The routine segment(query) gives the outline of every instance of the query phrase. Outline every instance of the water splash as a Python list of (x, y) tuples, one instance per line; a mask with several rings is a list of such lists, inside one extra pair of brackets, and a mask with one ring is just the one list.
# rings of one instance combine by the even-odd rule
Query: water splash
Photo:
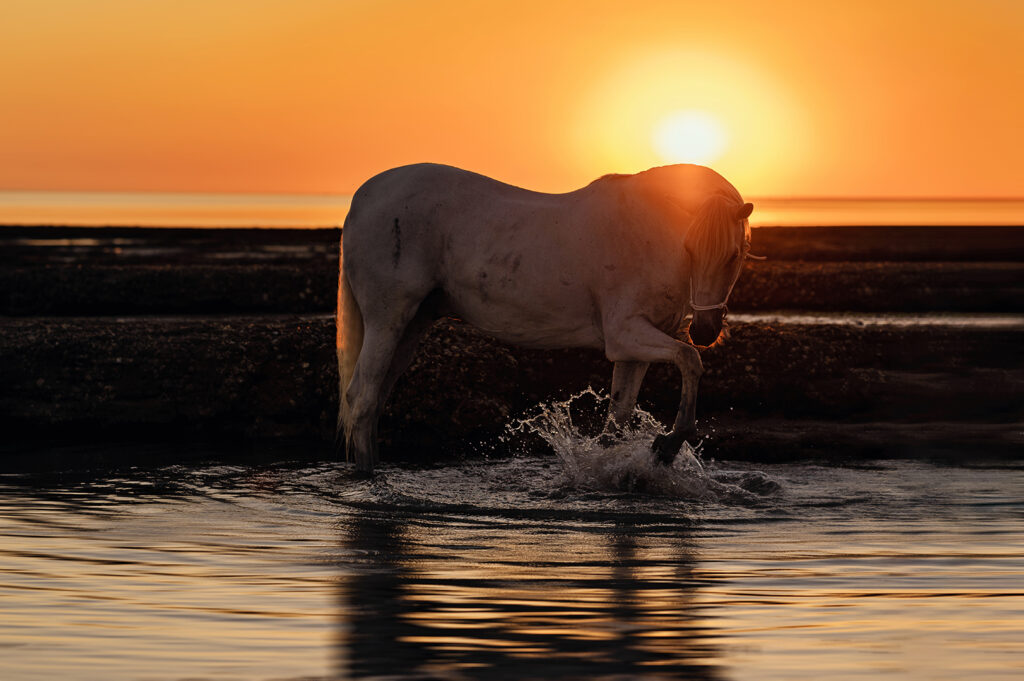
[(589, 387), (563, 401), (540, 404), (533, 414), (508, 424), (505, 440), (524, 435), (537, 435), (553, 449), (562, 466), (561, 486), (565, 490), (636, 493), (704, 501), (751, 501), (779, 490), (779, 485), (767, 475), (754, 471), (741, 472), (720, 470), (702, 460), (700, 443), (696, 448), (686, 441), (671, 466), (658, 463), (651, 449), (654, 438), (665, 431), (660, 422), (647, 411), (637, 408), (626, 426), (611, 431), (607, 416), (610, 397)]

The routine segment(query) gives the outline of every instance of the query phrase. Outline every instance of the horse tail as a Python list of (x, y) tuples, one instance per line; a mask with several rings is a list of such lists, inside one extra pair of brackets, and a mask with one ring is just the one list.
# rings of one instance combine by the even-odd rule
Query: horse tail
[[(363, 318), (345, 272), (344, 249), (342, 245), (339, 261), (339, 286), (337, 300), (336, 325), (337, 333), (336, 339), (339, 383), (339, 408), (335, 443), (336, 451), (340, 451), (344, 442), (347, 446), (351, 429), (350, 408), (347, 392), (352, 379), (363, 342), (364, 330)], [(351, 454), (346, 446), (346, 460), (350, 460)]]

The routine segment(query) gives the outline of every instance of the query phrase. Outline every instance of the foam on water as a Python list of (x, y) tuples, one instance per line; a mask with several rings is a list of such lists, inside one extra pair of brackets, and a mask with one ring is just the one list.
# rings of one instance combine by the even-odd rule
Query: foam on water
[(566, 490), (638, 493), (702, 501), (750, 501), (779, 491), (779, 484), (763, 473), (752, 471), (726, 471), (702, 460), (700, 443), (696, 448), (686, 441), (671, 466), (658, 463), (652, 452), (653, 439), (666, 431), (649, 412), (636, 408), (628, 424), (614, 432), (609, 429), (608, 411), (609, 397), (589, 387), (565, 400), (540, 404), (531, 416), (513, 421), (508, 427), (506, 438), (529, 434), (539, 436), (553, 449), (562, 466), (561, 486)]

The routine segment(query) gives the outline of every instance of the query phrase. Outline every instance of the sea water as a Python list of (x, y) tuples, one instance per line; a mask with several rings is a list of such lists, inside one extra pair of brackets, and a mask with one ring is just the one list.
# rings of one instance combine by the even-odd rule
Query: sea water
[[(0, 225), (126, 226), (169, 227), (297, 227), (304, 228), (337, 227), (342, 224), (352, 199), (346, 195), (229, 194), (0, 191)], [(753, 226), (927, 225), (1024, 225), (1024, 199), (865, 199), (753, 197), (756, 209), (750, 221)]]
[(827, 461), (766, 465), (717, 462), (706, 446), (686, 447), (670, 468), (654, 463), (648, 449), (660, 426), (641, 412), (618, 438), (601, 437), (601, 395), (590, 394), (542, 406), (510, 433), (523, 441), (520, 455), (417, 467), (385, 465), (373, 480), (357, 479), (347, 464), (305, 460), (126, 467), (0, 475), (0, 670), (4, 679), (520, 679), (1019, 679), (1024, 669), (1024, 465), (983, 461), (983, 451), (956, 466), (918, 461), (874, 461), (852, 466)]

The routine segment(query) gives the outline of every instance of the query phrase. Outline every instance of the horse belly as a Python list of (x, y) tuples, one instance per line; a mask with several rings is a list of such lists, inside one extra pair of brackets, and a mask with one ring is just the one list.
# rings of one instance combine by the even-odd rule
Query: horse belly
[(554, 348), (583, 347), (603, 348), (603, 340), (598, 315), (586, 292), (577, 289), (558, 291), (559, 295), (553, 295), (551, 290), (534, 282), (530, 286), (516, 285), (509, 280), (489, 282), (490, 277), (481, 277), (478, 272), (474, 286), (455, 286), (446, 291), (450, 306), (455, 314), (468, 323), (503, 342), (523, 347), (550, 349)]

